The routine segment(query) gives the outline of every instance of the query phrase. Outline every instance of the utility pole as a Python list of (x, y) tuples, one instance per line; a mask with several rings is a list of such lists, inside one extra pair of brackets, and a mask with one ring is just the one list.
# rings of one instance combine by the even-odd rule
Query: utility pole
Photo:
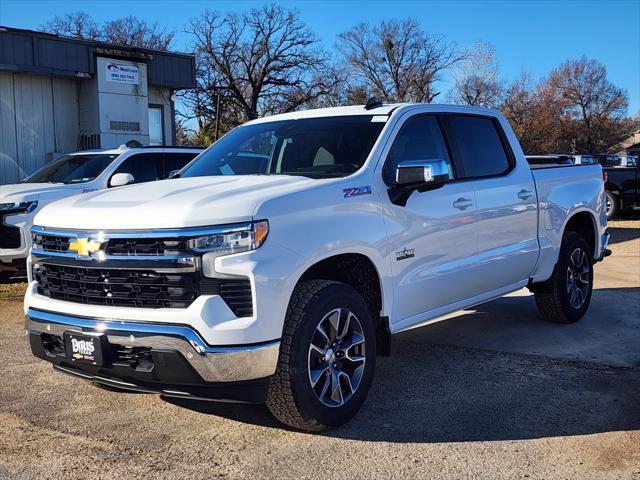
[(214, 141), (217, 141), (219, 137), (220, 114), (221, 97), (219, 92), (216, 92), (216, 105), (215, 120), (215, 124)]

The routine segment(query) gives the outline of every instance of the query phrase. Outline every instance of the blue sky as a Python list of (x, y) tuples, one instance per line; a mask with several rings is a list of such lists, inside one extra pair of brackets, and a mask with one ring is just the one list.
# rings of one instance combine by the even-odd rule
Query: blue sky
[[(566, 59), (577, 59), (583, 55), (597, 59), (606, 65), (610, 80), (628, 91), (630, 98), (630, 113), (640, 112), (640, 0), (544, 1), (483, 1), (479, 0), (441, 1), (370, 1), (308, 0), (277, 2), (299, 9), (305, 22), (329, 48), (333, 48), (336, 34), (364, 21), (375, 23), (384, 19), (410, 17), (419, 20), (427, 31), (444, 34), (448, 40), (466, 48), (478, 40), (490, 41), (495, 47), (503, 76), (509, 81), (525, 70), (535, 78), (543, 76)], [(172, 48), (183, 51), (188, 50), (188, 36), (183, 31), (188, 21), (207, 8), (223, 11), (248, 9), (266, 2), (245, 0), (228, 1), (164, 0), (64, 0), (0, 0), (0, 25), (36, 29), (54, 15), (80, 10), (86, 11), (99, 21), (132, 14), (152, 22), (156, 22), (177, 32)], [(446, 79), (442, 89), (448, 89)]]

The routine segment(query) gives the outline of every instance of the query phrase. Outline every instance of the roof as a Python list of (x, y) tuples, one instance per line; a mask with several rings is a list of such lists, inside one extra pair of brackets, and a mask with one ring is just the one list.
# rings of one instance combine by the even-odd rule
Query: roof
[(68, 153), (64, 155), (79, 155), (102, 154), (116, 154), (120, 155), (126, 152), (140, 152), (153, 153), (154, 151), (165, 152), (183, 152), (203, 151), (204, 149), (199, 147), (165, 146), (150, 146), (134, 147), (132, 148), (121, 145), (120, 147), (108, 149), (97, 149), (85, 150)]
[(314, 109), (298, 111), (264, 117), (244, 123), (244, 125), (283, 120), (290, 120), (336, 116), (353, 116), (357, 115), (378, 116), (388, 116), (395, 112), (398, 113), (415, 108), (432, 112), (471, 113), (496, 116), (499, 112), (491, 108), (459, 105), (443, 104), (403, 103), (381, 105), (370, 109), (365, 109), (365, 105), (359, 105)]
[(42, 32), (0, 26), (0, 70), (5, 70), (47, 75), (82, 78), (93, 76), (96, 68), (95, 55), (145, 62), (148, 66), (148, 80), (151, 85), (161, 86), (176, 89), (187, 89), (195, 87), (195, 57), (189, 54), (123, 46), (102, 42), (63, 37)]

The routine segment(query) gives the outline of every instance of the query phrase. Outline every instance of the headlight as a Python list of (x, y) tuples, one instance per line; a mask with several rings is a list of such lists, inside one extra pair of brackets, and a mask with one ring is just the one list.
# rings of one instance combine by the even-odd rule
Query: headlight
[(0, 212), (21, 213), (29, 213), (33, 211), (37, 208), (38, 202), (36, 201), (27, 201), (29, 202), (9, 203), (0, 203)]
[(269, 228), (268, 222), (266, 220), (240, 226), (230, 226), (227, 228), (221, 228), (216, 232), (189, 240), (189, 246), (194, 252), (202, 254), (202, 267), (204, 275), (208, 277), (215, 276), (214, 264), (215, 258), (222, 256), (253, 250), (259, 248), (264, 242), (268, 234)]

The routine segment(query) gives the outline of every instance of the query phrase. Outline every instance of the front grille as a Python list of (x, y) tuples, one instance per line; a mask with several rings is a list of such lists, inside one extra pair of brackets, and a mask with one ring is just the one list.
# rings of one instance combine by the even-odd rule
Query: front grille
[(106, 249), (107, 255), (120, 256), (165, 256), (172, 255), (189, 254), (188, 241), (184, 239), (145, 239), (143, 238), (129, 239), (112, 238), (107, 242)]
[(174, 274), (162, 274), (141, 270), (100, 269), (51, 265), (40, 265), (33, 270), (38, 284), (38, 293), (54, 299), (86, 304), (148, 308), (187, 308), (199, 294), (199, 274), (194, 273)]
[(34, 243), (38, 244), (42, 250), (52, 252), (67, 252), (69, 247), (70, 241), (69, 237), (63, 237), (51, 235), (35, 234), (34, 237)]
[(0, 216), (0, 248), (20, 248), (21, 242), (20, 229), (17, 227), (4, 224), (4, 216)]
[(200, 295), (220, 295), (237, 317), (244, 317), (253, 315), (251, 288), (250, 282), (247, 278), (233, 279), (212, 279), (203, 277), (199, 272), (175, 273), (159, 273), (143, 270), (109, 269), (39, 264), (33, 267), (34, 277), (37, 282), (38, 293), (53, 299), (83, 304), (146, 308), (186, 308)]

